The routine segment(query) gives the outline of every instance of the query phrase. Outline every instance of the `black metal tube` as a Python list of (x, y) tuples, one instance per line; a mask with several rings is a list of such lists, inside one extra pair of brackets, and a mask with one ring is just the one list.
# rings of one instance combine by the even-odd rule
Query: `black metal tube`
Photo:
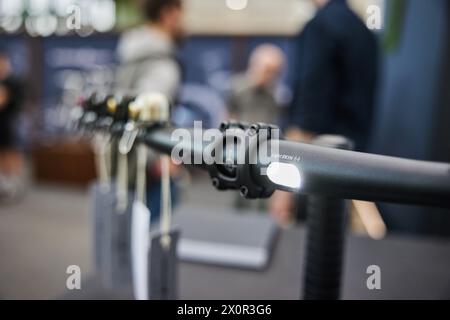
[[(341, 287), (342, 275), (342, 269), (344, 257), (347, 218), (348, 216), (348, 209), (345, 200), (334, 197), (313, 195), (307, 197), (307, 230), (306, 253), (304, 270), (303, 293), (303, 298), (307, 300), (335, 300), (339, 299)], [(332, 148), (350, 150), (354, 144), (349, 140), (343, 137), (335, 136), (321, 136), (314, 140), (314, 145), (320, 145)]]
[[(450, 207), (450, 164), (414, 160), (328, 148), (306, 144), (280, 140), (270, 143), (279, 143), (279, 154), (271, 157), (269, 162), (278, 162), (294, 164), (301, 174), (302, 183), (299, 193), (336, 197), (346, 199), (351, 199), (416, 204), (444, 207)], [(266, 176), (261, 174), (261, 166), (253, 166), (253, 175), (260, 185), (271, 185), (275, 184)], [(277, 184), (276, 189), (291, 191), (297, 191)]]
[(338, 300), (340, 295), (343, 259), (345, 244), (347, 210), (346, 201), (335, 197), (309, 196), (307, 202), (307, 229), (306, 252), (304, 271), (303, 292), (303, 298), (306, 300)]
[[(286, 190), (301, 193), (336, 197), (346, 199), (353, 199), (427, 205), (445, 207), (450, 207), (450, 164), (420, 161), (335, 149), (282, 140), (271, 140), (270, 144), (279, 143), (279, 153), (259, 162), (267, 164), (251, 165), (250, 168), (253, 178), (259, 185), (271, 186), (281, 190)], [(288, 163), (293, 165), (299, 170), (302, 180), (301, 189), (295, 190), (275, 183), (262, 173), (272, 162)], [(172, 138), (173, 129), (157, 129), (150, 132), (142, 138), (148, 145), (156, 150), (171, 155), (172, 149), (180, 142)], [(204, 146), (201, 141), (191, 146), (186, 142), (186, 148), (191, 151), (192, 156), (201, 157)], [(269, 149), (274, 150), (273, 146)], [(205, 164), (196, 164), (201, 166)]]
[[(143, 141), (150, 147), (155, 150), (168, 155), (171, 155), (174, 148), (181, 143), (180, 140), (175, 139), (174, 136), (175, 128), (164, 128), (160, 129), (153, 130), (149, 133), (138, 138)], [(205, 145), (200, 141), (193, 141), (193, 139), (189, 141), (182, 141), (184, 150), (188, 150), (190, 154), (190, 164), (192, 164), (200, 166), (204, 166), (204, 163), (196, 163), (195, 159), (203, 159), (203, 153)], [(192, 132), (193, 129), (182, 129), (185, 130)], [(192, 138), (194, 136), (193, 133), (191, 135)]]

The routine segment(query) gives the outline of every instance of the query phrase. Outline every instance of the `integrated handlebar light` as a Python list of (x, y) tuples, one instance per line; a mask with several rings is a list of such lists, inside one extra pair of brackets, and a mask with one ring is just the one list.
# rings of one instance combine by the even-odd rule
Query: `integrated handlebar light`
[(151, 127), (159, 127), (164, 126), (169, 122), (170, 106), (170, 102), (164, 95), (156, 93), (148, 93), (146, 94), (142, 94), (138, 96), (128, 104), (128, 120), (124, 128), (124, 132), (119, 143), (119, 151), (121, 154), (125, 154), (129, 153), (140, 133), (145, 133), (145, 130)]
[(138, 113), (139, 120), (144, 123), (158, 123), (162, 124), (168, 122), (170, 117), (170, 103), (166, 96), (158, 93), (148, 93), (139, 95), (131, 104), (130, 107), (130, 113)]
[(266, 170), (266, 173), (268, 177), (274, 184), (288, 188), (292, 189), (294, 191), (300, 190), (302, 184), (302, 180), (300, 171), (295, 165), (287, 163), (277, 162), (273, 162), (269, 164)]

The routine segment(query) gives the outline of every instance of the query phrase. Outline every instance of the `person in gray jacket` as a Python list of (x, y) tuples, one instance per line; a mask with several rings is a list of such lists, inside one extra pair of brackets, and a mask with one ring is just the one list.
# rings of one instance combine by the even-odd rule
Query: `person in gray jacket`
[(181, 71), (176, 56), (177, 45), (182, 39), (184, 34), (182, 24), (183, 9), (182, 0), (146, 0), (142, 2), (142, 7), (145, 18), (144, 24), (124, 33), (119, 42), (118, 49), (118, 54), (120, 65), (117, 76), (117, 89), (127, 94), (138, 94), (144, 92), (156, 92), (161, 93), (174, 100), (181, 81)]
[[(175, 102), (182, 78), (180, 65), (176, 57), (178, 47), (184, 36), (182, 19), (183, 15), (183, 0), (141, 0), (141, 6), (146, 20), (143, 24), (124, 33), (119, 42), (117, 50), (119, 65), (116, 76), (116, 93), (127, 95), (137, 95), (142, 93), (153, 92), (164, 94), (173, 102)], [(161, 188), (160, 163), (153, 152), (149, 152), (149, 161), (147, 171), (147, 204), (151, 212), (153, 223), (158, 220), (160, 213), (160, 196)], [(135, 184), (135, 149), (129, 153), (129, 184), (132, 189)], [(176, 200), (176, 188), (172, 183), (172, 201)], [(171, 166), (172, 177), (178, 170), (175, 166)]]

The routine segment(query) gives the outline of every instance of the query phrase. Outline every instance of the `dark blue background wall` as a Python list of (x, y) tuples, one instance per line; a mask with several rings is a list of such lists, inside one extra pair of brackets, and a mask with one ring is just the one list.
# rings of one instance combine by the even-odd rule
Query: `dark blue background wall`
[[(449, 154), (435, 152), (439, 145), (447, 143), (450, 137), (444, 134), (436, 135), (436, 130), (444, 124), (448, 127), (450, 119), (440, 117), (444, 110), (450, 108), (447, 102), (443, 100), (442, 90), (450, 90), (449, 85), (446, 89), (442, 82), (445, 75), (445, 67), (450, 54), (448, 50), (450, 26), (450, 2), (446, 0), (425, 1), (421, 0), (412, 0), (407, 2), (402, 33), (398, 47), (392, 52), (386, 53), (383, 62), (380, 83), (380, 97), (372, 150), (377, 153), (423, 160), (450, 160)], [(388, 225), (399, 230), (424, 233), (445, 234), (450, 235), (450, 211), (417, 207), (390, 205), (383, 205), (382, 210)]]

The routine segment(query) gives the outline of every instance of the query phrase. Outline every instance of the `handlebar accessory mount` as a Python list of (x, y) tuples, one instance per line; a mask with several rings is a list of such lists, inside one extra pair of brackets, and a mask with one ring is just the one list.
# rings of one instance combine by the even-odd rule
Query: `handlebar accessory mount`
[(252, 176), (253, 166), (257, 166), (259, 146), (271, 139), (275, 131), (279, 132), (279, 128), (273, 125), (262, 123), (251, 124), (246, 122), (227, 121), (220, 124), (220, 130), (223, 136), (220, 146), (215, 145), (213, 149), (222, 153), (219, 155), (214, 155), (216, 159), (224, 160), (208, 166), (208, 170), (214, 186), (219, 190), (239, 190), (242, 197), (249, 199), (256, 199), (269, 198), (275, 190), (274, 188), (258, 185)]

